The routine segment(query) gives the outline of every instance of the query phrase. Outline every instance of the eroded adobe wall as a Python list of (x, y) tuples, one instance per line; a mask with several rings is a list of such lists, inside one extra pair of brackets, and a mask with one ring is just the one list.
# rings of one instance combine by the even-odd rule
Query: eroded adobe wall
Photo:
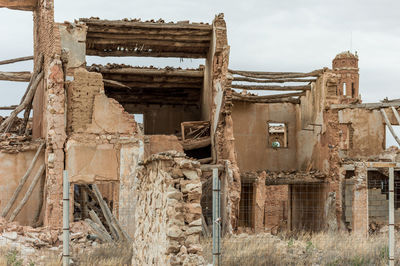
[[(296, 105), (290, 103), (270, 104), (263, 104), (243, 103), (235, 102), (232, 113), (234, 134), (235, 138), (235, 146), (238, 158), (238, 165), (241, 171), (247, 171), (267, 169), (271, 171), (286, 170), (296, 170), (297, 166), (296, 161), (296, 134), (297, 130), (296, 125)], [(285, 123), (287, 127), (288, 137), (288, 148), (273, 148), (268, 142), (268, 122)]]
[[(30, 165), (40, 143), (34, 142), (26, 142), (17, 146), (9, 145), (1, 145), (0, 154), (0, 210), (3, 210), (11, 198), (21, 179), (25, 174)], [(15, 221), (16, 221), (23, 225), (34, 225), (36, 216), (40, 217), (40, 213), (38, 213), (41, 209), (39, 205), (42, 203), (40, 199), (40, 186), (41, 182), (39, 182), (34, 189), (29, 199), (18, 215), (16, 217)], [(11, 208), (7, 218), (9, 217), (16, 207), (21, 201), (38, 170), (44, 162), (44, 152), (42, 151), (37, 160), (27, 180), (15, 202)]]
[(132, 265), (205, 265), (202, 256), (202, 249), (199, 242), (202, 229), (200, 200), (202, 192), (200, 164), (196, 161), (187, 159), (183, 153), (171, 152), (153, 155), (145, 161), (139, 171), (135, 186), (136, 195), (135, 199), (136, 205), (135, 233), (133, 247), (134, 253), (132, 261)]
[[(385, 129), (385, 121), (379, 109), (371, 110), (363, 108), (357, 108), (353, 109), (338, 110), (339, 123), (344, 124), (348, 129), (348, 137), (343, 141), (346, 148), (345, 156), (355, 158), (377, 156), (385, 150), (385, 140), (386, 136)], [(384, 108), (389, 120), (392, 125), (399, 125), (391, 109), (389, 108)]]
[(123, 228), (133, 237), (134, 225), (135, 202), (131, 199), (135, 196), (133, 187), (138, 163), (143, 156), (143, 139), (139, 132), (133, 116), (125, 111), (123, 107), (115, 100), (107, 97), (104, 93), (102, 74), (90, 72), (83, 68), (77, 68), (73, 73), (73, 80), (67, 83), (68, 91), (68, 140), (66, 146), (66, 166), (71, 184), (102, 184), (105, 190), (113, 189), (108, 194), (108, 199), (113, 201), (113, 212), (118, 218)]
[(33, 103), (33, 138), (43, 138), (47, 141), (45, 157), (46, 165), (46, 179), (45, 190), (46, 196), (44, 218), (44, 224), (54, 226), (61, 227), (62, 221), (58, 218), (62, 216), (62, 174), (64, 167), (64, 146), (66, 137), (65, 128), (66, 124), (65, 117), (65, 102), (64, 79), (63, 65), (61, 59), (61, 49), (60, 36), (58, 28), (54, 21), (54, 0), (45, 0), (39, 1), (34, 13), (34, 49), (35, 67), (38, 63), (39, 56), (44, 55), (44, 60), (43, 67), (44, 77), (36, 92)]

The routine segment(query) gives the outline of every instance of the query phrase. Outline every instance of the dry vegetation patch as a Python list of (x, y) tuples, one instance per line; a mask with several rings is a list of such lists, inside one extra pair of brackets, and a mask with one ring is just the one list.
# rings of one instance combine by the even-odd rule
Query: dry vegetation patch
[[(388, 238), (387, 234), (372, 235), (368, 239), (347, 233), (311, 233), (284, 234), (277, 236), (265, 233), (266, 234), (251, 235), (243, 234), (230, 237), (223, 239), (221, 251), (222, 255), (222, 265), (331, 265), (387, 265), (388, 261)], [(212, 239), (203, 239), (204, 256), (207, 262), (212, 263)], [(400, 248), (400, 235), (396, 235), (396, 249)], [(396, 265), (400, 265), (400, 254), (396, 252)]]

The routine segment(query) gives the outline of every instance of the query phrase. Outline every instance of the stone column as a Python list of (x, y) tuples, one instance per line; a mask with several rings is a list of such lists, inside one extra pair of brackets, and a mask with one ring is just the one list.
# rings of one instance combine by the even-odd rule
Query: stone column
[(368, 211), (368, 196), (367, 173), (367, 168), (365, 163), (355, 163), (355, 182), (353, 187), (353, 191), (352, 218), (352, 229), (354, 233), (367, 237), (368, 235), (369, 222)]

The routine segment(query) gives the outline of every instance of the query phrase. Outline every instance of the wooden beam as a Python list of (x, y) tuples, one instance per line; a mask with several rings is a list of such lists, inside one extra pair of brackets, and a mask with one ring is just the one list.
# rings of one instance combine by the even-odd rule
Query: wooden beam
[(354, 109), (359, 108), (370, 109), (370, 110), (374, 109), (378, 109), (390, 107), (400, 107), (400, 102), (392, 102), (390, 103), (374, 103), (354, 104), (334, 104), (330, 105), (329, 109), (335, 110), (336, 109)]
[(4, 130), (9, 124), (13, 122), (13, 121), (21, 111), (25, 109), (32, 101), (39, 83), (43, 77), (44, 76), (43, 71), (37, 75), (24, 100), (23, 103), (18, 106), (10, 115), (10, 116), (5, 119), (0, 125), (0, 132)]
[(394, 167), (398, 167), (398, 163), (394, 162), (366, 162), (366, 167), (377, 168), (385, 168)]
[(391, 105), (392, 112), (393, 112), (398, 124), (399, 126), (400, 124), (400, 116), (397, 110), (392, 106)]
[(158, 82), (136, 82), (128, 81), (123, 83), (109, 80), (107, 80), (104, 82), (107, 88), (126, 88), (130, 90), (145, 89), (195, 89), (200, 90), (204, 87), (202, 83), (180, 83)]
[(266, 86), (248, 85), (244, 85), (232, 84), (231, 87), (236, 89), (251, 90), (265, 90), (282, 91), (301, 90), (311, 90), (311, 85), (297, 86)]
[(26, 57), (21, 57), (13, 59), (6, 60), (0, 61), (0, 65), (10, 64), (23, 61), (33, 60), (35, 58), (32, 56), (28, 56)]
[(1, 72), (0, 70), (0, 80), (8, 81), (25, 82), (29, 82), (31, 78), (31, 72)]
[(232, 100), (237, 101), (252, 103), (263, 103), (267, 104), (272, 103), (285, 103), (300, 104), (300, 99), (294, 98), (289, 98), (291, 97), (286, 98), (274, 99), (249, 99), (232, 96)]
[(14, 221), (16, 217), (19, 213), (30, 197), (37, 183), (44, 173), (45, 171), (45, 164), (42, 164), (38, 170), (29, 187), (26, 193), (21, 201), (17, 206), (16, 208), (12, 213), (9, 219), (7, 219), (11, 222)]
[(21, 191), (23, 187), (30, 175), (42, 150), (45, 146), (45, 143), (42, 143), (38, 148), (30, 164), (23, 177), (21, 178), (17, 187), (7, 204), (2, 211), (1, 215), (2, 217), (6, 217), (9, 211), (15, 202)]
[(296, 96), (304, 96), (305, 94), (305, 92), (299, 92), (289, 93), (270, 95), (264, 95), (260, 96), (256, 95), (243, 95), (239, 93), (233, 91), (232, 96), (245, 99), (263, 100), (266, 99), (274, 99), (291, 97)]
[(211, 137), (209, 136), (205, 137), (204, 137), (196, 139), (189, 139), (182, 141), (181, 142), (182, 145), (184, 150), (191, 150), (206, 147), (210, 145), (211, 145)]
[(128, 88), (126, 89), (132, 90), (132, 88), (120, 82), (112, 80), (104, 79), (103, 78), (103, 83), (109, 85), (118, 87), (123, 88)]
[(189, 77), (195, 77), (199, 78), (204, 76), (204, 71), (202, 70), (192, 70), (170, 69), (161, 69), (139, 68), (113, 68), (99, 67), (99, 68), (97, 72), (107, 74), (112, 74), (135, 75), (158, 76), (166, 76)]
[(103, 228), (101, 228), (99, 224), (96, 223), (90, 219), (85, 219), (85, 221), (91, 228), (96, 235), (101, 239), (103, 243), (109, 243), (113, 242), (113, 241), (111, 237), (108, 233), (107, 231), (103, 230)]
[(92, 41), (96, 41), (96, 39), (106, 39), (118, 41), (119, 40), (143, 40), (162, 41), (188, 42), (190, 43), (199, 42), (209, 43), (211, 39), (211, 34), (198, 36), (189, 34), (183, 35), (156, 34), (148, 34), (147, 32), (142, 34), (134, 32), (130, 33), (118, 32), (117, 33), (111, 32), (88, 32), (86, 40), (90, 42)]
[(224, 171), (225, 169), (223, 165), (219, 164), (202, 164), (200, 167), (201, 171), (205, 172), (209, 172), (216, 168), (220, 171)]
[(6, 106), (0, 107), (0, 110), (13, 110), (19, 105), (14, 105), (10, 106)]
[(168, 23), (146, 22), (127, 21), (119, 20), (100, 20), (94, 19), (80, 18), (79, 21), (84, 22), (90, 27), (91, 25), (95, 25), (109, 27), (122, 27), (127, 28), (150, 29), (173, 29), (180, 30), (184, 29), (197, 30), (202, 30), (211, 31), (213, 26), (208, 24), (202, 24), (198, 23), (194, 24), (186, 23)]
[(211, 38), (212, 31), (206, 30), (202, 30), (180, 29), (179, 30), (173, 29), (146, 29), (123, 27), (107, 27), (96, 25), (91, 24), (88, 28), (88, 36), (95, 34), (106, 34), (123, 35), (127, 36), (128, 35), (136, 36), (145, 35), (151, 37), (161, 37), (161, 36), (170, 38), (179, 37), (185, 38), (192, 37), (204, 37)]
[(314, 82), (317, 80), (315, 79), (299, 79), (295, 78), (279, 79), (260, 79), (241, 77), (233, 77), (233, 81), (242, 81), (258, 83), (276, 83), (295, 82)]
[(201, 52), (163, 52), (135, 51), (127, 51), (115, 50), (107, 51), (96, 49), (91, 48), (87, 48), (86, 50), (86, 54), (88, 55), (106, 57), (112, 56), (119, 57), (127, 56), (146, 57), (166, 57), (189, 58), (206, 58), (207, 55), (207, 51)]
[(323, 73), (323, 69), (319, 69), (321, 70), (317, 70), (310, 72), (306, 73), (294, 72), (263, 72), (245, 71), (229, 70), (230, 74), (235, 74), (247, 77), (257, 78), (262, 79), (260, 78), (269, 79), (278, 79), (293, 78), (314, 77), (318, 77)]
[(125, 47), (146, 45), (147, 46), (165, 47), (184, 48), (207, 48), (210, 46), (209, 42), (193, 42), (185, 41), (187, 42), (172, 40), (164, 40), (142, 39), (121, 39), (99, 38), (91, 38), (86, 41), (91, 44), (102, 45), (113, 45), (117, 44)]
[(400, 147), (400, 140), (398, 136), (396, 134), (390, 122), (384, 109), (380, 109), (381, 112), (387, 126), (388, 126), (389, 130), (399, 145)]

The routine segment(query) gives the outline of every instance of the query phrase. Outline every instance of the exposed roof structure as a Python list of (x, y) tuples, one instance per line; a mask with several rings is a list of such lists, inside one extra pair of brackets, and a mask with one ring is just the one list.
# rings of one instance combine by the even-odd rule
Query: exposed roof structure
[(102, 20), (95, 18), (82, 18), (78, 21), (85, 23), (88, 27), (87, 38), (87, 55), (106, 56), (140, 56), (163, 57), (198, 58), (206, 58), (210, 44), (212, 29), (212, 25), (196, 23), (181, 22), (177, 23), (146, 22), (123, 20), (114, 21), (110, 20)]
[(123, 65), (109, 65), (105, 66), (97, 65), (92, 65), (88, 70), (98, 72), (103, 75), (104, 82), (107, 95), (115, 99), (122, 104), (130, 103), (131, 104), (166, 104), (195, 105), (199, 104), (200, 96), (203, 85), (203, 79), (204, 71), (202, 68), (196, 69), (183, 69), (167, 68), (161, 69), (148, 67), (146, 68), (140, 68)]

